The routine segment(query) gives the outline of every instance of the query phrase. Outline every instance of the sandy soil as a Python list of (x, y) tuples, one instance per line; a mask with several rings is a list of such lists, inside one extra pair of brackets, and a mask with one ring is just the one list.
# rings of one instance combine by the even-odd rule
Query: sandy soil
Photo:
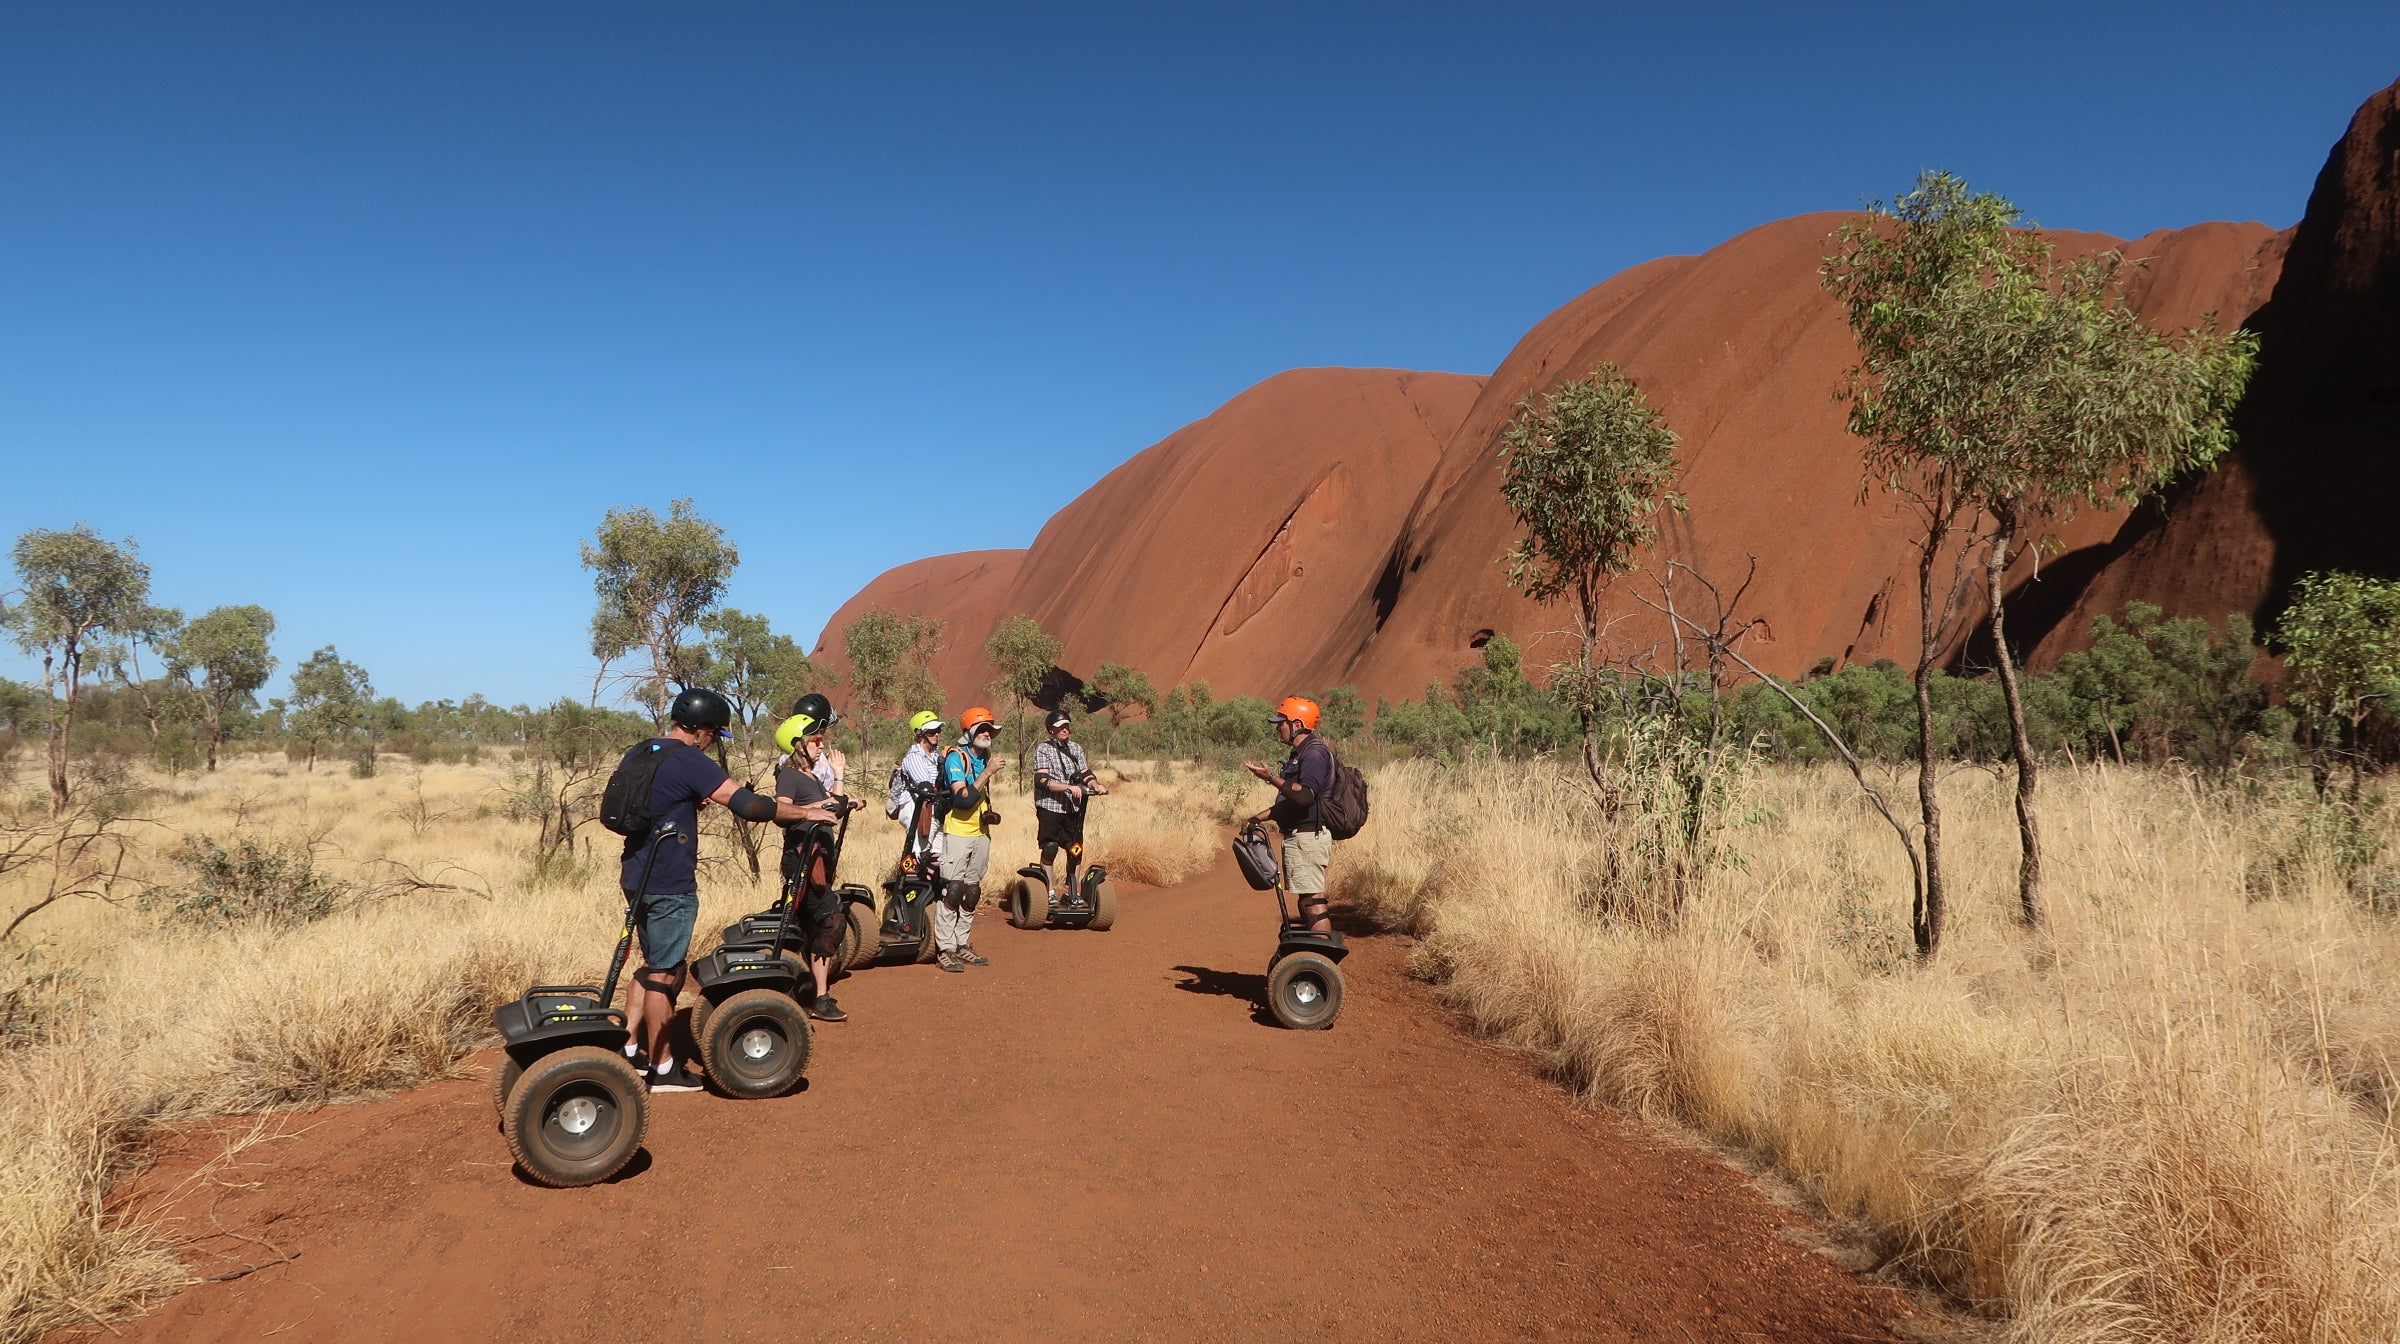
[(1917, 1322), (1909, 1302), (1803, 1247), (1808, 1231), (1728, 1168), (1608, 1115), (1580, 1110), (1513, 1056), (1477, 1042), (1405, 970), (1403, 939), (1356, 938), (1343, 1017), (1330, 1033), (1284, 1032), (1259, 1009), (1274, 907), (1225, 867), (1174, 890), (1128, 892), (1118, 928), (1108, 933), (1011, 930), (987, 902), (976, 941), (995, 964), (960, 976), (912, 965), (871, 968), (837, 988), (852, 1021), (820, 1029), (806, 1088), (780, 1100), (744, 1103), (701, 1094), (656, 1097), (646, 1150), (616, 1182), (580, 1191), (546, 1191), (514, 1175), (481, 1073), (387, 1100), (277, 1118), (282, 1135), (193, 1180), (220, 1138), (188, 1135), (149, 1180), (196, 1243), (195, 1271), (215, 1275), (296, 1253), (297, 1259), (187, 1290), (118, 1332), (157, 1341), (564, 1339), (1231, 1339), (1286, 1334), (1330, 1339), (1891, 1340)]

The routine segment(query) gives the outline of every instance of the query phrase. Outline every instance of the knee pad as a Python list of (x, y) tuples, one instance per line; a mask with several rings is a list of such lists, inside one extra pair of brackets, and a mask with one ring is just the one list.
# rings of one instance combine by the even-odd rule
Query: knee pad
[(982, 892), (981, 883), (960, 883), (961, 893), (957, 908), (966, 912), (973, 912), (979, 903)]
[(820, 916), (816, 921), (810, 951), (815, 956), (831, 959), (838, 954), (843, 931), (847, 921), (846, 912), (837, 907), (828, 915)]
[(644, 966), (635, 972), (635, 980), (646, 988), (672, 999), (678, 996), (686, 978), (687, 968), (680, 964), (670, 969)]
[(1043, 866), (1050, 866), (1059, 852), (1060, 847), (1055, 841), (1046, 841), (1041, 844), (1040, 855), (1040, 861)]
[(940, 902), (954, 910), (961, 909), (966, 883), (953, 880), (943, 882), (939, 895)]

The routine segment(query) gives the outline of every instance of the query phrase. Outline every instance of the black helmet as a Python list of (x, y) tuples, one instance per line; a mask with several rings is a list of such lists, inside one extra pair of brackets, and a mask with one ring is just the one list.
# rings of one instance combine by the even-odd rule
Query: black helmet
[(792, 714), (808, 717), (821, 725), (829, 727), (840, 722), (840, 717), (824, 694), (812, 692), (799, 697), (794, 704)]
[(728, 701), (716, 691), (703, 688), (688, 688), (678, 693), (671, 705), (670, 720), (676, 726), (687, 729), (710, 728), (721, 733), (728, 729), (732, 721), (732, 710)]

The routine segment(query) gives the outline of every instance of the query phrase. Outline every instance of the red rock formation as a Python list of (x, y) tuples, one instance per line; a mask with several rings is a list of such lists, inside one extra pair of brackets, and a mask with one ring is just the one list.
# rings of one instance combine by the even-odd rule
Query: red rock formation
[(948, 622), (947, 648), (934, 670), (956, 701), (978, 698), (992, 676), (981, 646), (1000, 619), (1027, 613), (1066, 644), (1061, 666), (1081, 678), (1109, 659), (1140, 667), (1164, 686), (1197, 678), (1224, 685), (1227, 694), (1269, 686), (1326, 684), (1341, 664), (1328, 643), (1291, 632), (1329, 629), (1367, 591), (1413, 499), (1482, 385), (1474, 376), (1382, 370), (1308, 369), (1271, 377), (1125, 463), (1050, 518), (1029, 550), (940, 557), (895, 569), (875, 580), (831, 618), (816, 652), (840, 671), (839, 631), (875, 604), (939, 616)]
[(2269, 302), (2251, 322), (2262, 335), (2261, 367), (2235, 421), (2240, 441), (2225, 463), (2162, 510), (2147, 511), (2098, 557), (2097, 573), (2038, 653), (2052, 659), (2099, 615), (2140, 597), (2177, 614), (2216, 618), (2233, 611), (2271, 620), (2291, 580), (2312, 569), (2343, 568), (2390, 576), (2400, 572), (2400, 532), (2391, 515), (2400, 493), (2400, 83), (2364, 103), (2318, 177)]
[[(1203, 677), (1221, 694), (1273, 694), (1352, 681), (1370, 695), (1413, 696), (1470, 660), (1479, 637), (1499, 630), (1534, 648), (1535, 663), (1563, 654), (1563, 612), (1534, 605), (1507, 586), (1500, 560), (1517, 533), (1498, 492), (1498, 437), (1521, 398), (1608, 361), (1625, 369), (1679, 433), (1688, 513), (1668, 524), (1667, 549), (1730, 582), (1759, 561), (1743, 614), (1765, 618), (1755, 653), (1769, 669), (1797, 675), (1823, 659), (1908, 658), (1917, 626), (1908, 517), (1881, 493), (1861, 500), (1859, 453), (1830, 394), (1855, 354), (1843, 319), (1815, 275), (1842, 215), (1818, 214), (1767, 224), (1700, 255), (1635, 266), (1567, 304), (1534, 328), (1491, 377), (1311, 369), (1270, 379), (1122, 466), (1055, 516), (1029, 551), (934, 558), (881, 576), (833, 618), (826, 643), (863, 607), (879, 602), (948, 618), (952, 645), (936, 670), (955, 696), (974, 696), (989, 678), (979, 646), (998, 618), (1025, 611), (1065, 639), (1064, 671), (1082, 677), (1110, 658), (1143, 668), (1162, 685)], [(2129, 297), (2153, 324), (2178, 329), (2208, 314), (2264, 332), (2263, 370), (2238, 419), (2243, 442), (2230, 463), (2162, 510), (2085, 513), (2053, 530), (2053, 560), (2017, 571), (2012, 626), (2046, 662), (2082, 639), (2092, 616), (2142, 597), (2184, 614), (2261, 611), (2301, 569), (2337, 564), (2389, 574), (2400, 568), (2389, 511), (2400, 463), (2400, 85), (2362, 107), (2293, 232), (2222, 222), (2154, 233), (2126, 244), (2099, 234), (2053, 234), (2069, 255), (2117, 245), (2142, 265)], [(1620, 638), (1652, 642), (1664, 629), (1646, 609), (1621, 596), (1612, 609)]]
[[(1860, 499), (1860, 453), (1831, 394), (1855, 353), (1842, 312), (1818, 284), (1815, 271), (1843, 214), (1793, 217), (1748, 232), (1699, 257), (1662, 260), (1626, 272), (1576, 299), (1533, 330), (1493, 375), (1412, 513), (1382, 590), (1367, 603), (1346, 678), (1382, 694), (1413, 694), (1472, 658), (1469, 646), (1482, 631), (1501, 630), (1534, 647), (1534, 663), (1566, 655), (1564, 639), (1542, 635), (1566, 625), (1563, 611), (1540, 609), (1509, 588), (1497, 560), (1517, 536), (1499, 493), (1498, 439), (1519, 399), (1607, 361), (1620, 365), (1678, 432), (1688, 514), (1667, 524), (1669, 549), (1724, 582), (1739, 582), (1752, 555), (1760, 562), (1743, 614), (1766, 619), (1752, 654), (1773, 672), (1800, 674), (1822, 659), (1910, 658), (1917, 624), (1908, 517), (1884, 495)], [(2239, 323), (2271, 283), (2282, 237), (2260, 224), (2209, 224), (2146, 236), (2124, 250), (2148, 263), (2131, 296), (2152, 321), (2181, 327), (2214, 310)], [(1626, 594), (1611, 604), (1620, 639), (1646, 644), (1664, 637), (1663, 623)], [(2069, 550), (2107, 540), (2122, 518), (2087, 514), (2060, 531)], [(2103, 234), (2053, 233), (2061, 252), (2075, 254), (2118, 245)]]

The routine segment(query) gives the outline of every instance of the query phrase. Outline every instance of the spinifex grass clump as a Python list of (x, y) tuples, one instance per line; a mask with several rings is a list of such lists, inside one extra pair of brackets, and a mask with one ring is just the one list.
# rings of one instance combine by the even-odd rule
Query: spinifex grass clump
[(186, 836), (169, 855), (188, 875), (186, 882), (159, 892), (150, 903), (163, 909), (172, 921), (187, 925), (215, 927), (253, 923), (295, 924), (312, 922), (330, 916), (350, 898), (352, 888), (318, 871), (306, 843), (276, 845), (242, 835), (229, 844), (207, 835)]
[(1417, 967), (1489, 1034), (1535, 1054), (1585, 1096), (1696, 1130), (1779, 1168), (1893, 1265), (2000, 1319), (2022, 1344), (2388, 1342), (2400, 1315), (2400, 1000), (2400, 928), (2355, 889), (2361, 848), (2389, 852), (2395, 819), (2381, 806), (2343, 812), (2333, 826), (2305, 777), (2228, 787), (2182, 772), (2112, 765), (2072, 768), (2053, 778), (2050, 923), (2030, 932), (2015, 918), (2018, 847), (2008, 781), (1970, 771), (1946, 784), (1956, 887), (1951, 934), (1938, 958), (1916, 958), (1906, 928), (1911, 873), (1845, 773), (1768, 767), (1743, 776), (1727, 839), (1748, 861), (1712, 867), (1674, 920), (1626, 919), (1586, 890), (1609, 856), (1581, 770), (1549, 762), (1472, 761), (1453, 767), (1401, 761), (1375, 775), (1376, 822), (1336, 855), (1335, 894), (1419, 935)]

